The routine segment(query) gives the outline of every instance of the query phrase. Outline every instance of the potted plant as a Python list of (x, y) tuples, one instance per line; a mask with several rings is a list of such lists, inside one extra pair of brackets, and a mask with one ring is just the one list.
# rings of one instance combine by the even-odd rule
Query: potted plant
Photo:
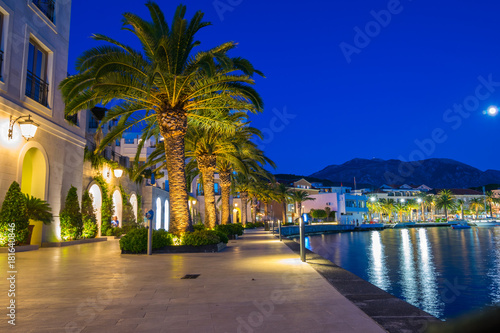
[(45, 201), (41, 199), (25, 194), (24, 198), (26, 205), (26, 210), (29, 221), (28, 232), (29, 232), (28, 236), (27, 243), (31, 245), (41, 245), (42, 239), (42, 232), (43, 224), (50, 224), (53, 218), (51, 208), (49, 204)]

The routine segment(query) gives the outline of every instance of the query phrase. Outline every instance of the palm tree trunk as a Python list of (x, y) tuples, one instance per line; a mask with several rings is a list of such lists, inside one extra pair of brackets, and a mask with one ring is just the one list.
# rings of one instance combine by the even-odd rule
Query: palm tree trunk
[(231, 181), (231, 177), (230, 173), (226, 172), (220, 172), (219, 177), (221, 184), (221, 197), (222, 215), (221, 224), (230, 224), (230, 212), (231, 214), (230, 205), (230, 193)]
[(286, 223), (286, 214), (287, 216), (286, 209), (287, 207), (286, 200), (283, 200), (282, 203), (283, 206), (282, 223)]
[(257, 207), (258, 205), (257, 198), (252, 198), (251, 203), (252, 201), (252, 222), (255, 223), (257, 222)]
[(248, 224), (247, 223), (247, 209), (248, 193), (244, 192), (240, 192), (241, 206), (241, 219), (242, 219), (241, 223), (244, 225)]
[(197, 156), (198, 166), (203, 178), (204, 199), (205, 205), (205, 226), (208, 228), (214, 228), (216, 224), (217, 217), (216, 216), (215, 197), (214, 184), (214, 176), (216, 168), (216, 161), (215, 156), (207, 155), (202, 156)]
[(192, 222), (190, 218), (188, 202), (188, 195), (185, 172), (185, 147), (184, 140), (187, 129), (187, 114), (181, 110), (175, 111), (168, 110), (169, 112), (158, 114), (158, 122), (162, 136), (165, 138), (165, 151), (167, 158), (167, 167), (172, 215), (169, 231), (175, 234), (180, 234), (192, 230)]

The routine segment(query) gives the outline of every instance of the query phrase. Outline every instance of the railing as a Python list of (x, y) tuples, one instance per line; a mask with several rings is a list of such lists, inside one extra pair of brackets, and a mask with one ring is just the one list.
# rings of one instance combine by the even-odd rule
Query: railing
[[(117, 163), (125, 168), (128, 168), (130, 163), (129, 162), (129, 158), (118, 153), (117, 153), (110, 148), (112, 147), (108, 147), (98, 154), (107, 159), (107, 160), (117, 162)], [(90, 142), (89, 141), (87, 145), (90, 152), (91, 151), (95, 151), (96, 147), (95, 143)]]
[(66, 115), (65, 118), (67, 121), (76, 126), (79, 126), (78, 117), (78, 116), (79, 115), (75, 114), (70, 116), (68, 115)]
[(33, 2), (47, 17), (51, 22), (54, 22), (55, 14), (55, 0), (33, 0)]
[(43, 105), (48, 107), (48, 89), (49, 85), (48, 83), (32, 73), (33, 72), (29, 71), (27, 73), (26, 86), (26, 90), (25, 94), (29, 97)]
[(3, 61), (3, 57), (4, 53), (1, 49), (0, 51), (0, 80), (2, 77), (2, 73)]

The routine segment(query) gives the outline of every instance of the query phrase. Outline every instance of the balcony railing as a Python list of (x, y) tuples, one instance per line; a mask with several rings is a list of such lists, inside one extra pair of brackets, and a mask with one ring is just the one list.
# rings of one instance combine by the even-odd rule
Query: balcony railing
[(33, 2), (47, 17), (51, 22), (54, 22), (55, 14), (55, 0), (33, 0)]
[[(121, 166), (125, 168), (129, 168), (130, 164), (130, 162), (129, 158), (113, 151), (111, 147), (106, 147), (99, 155), (110, 161), (112, 161), (116, 162)], [(95, 143), (91, 142), (87, 142), (88, 150), (92, 152), (95, 151), (96, 147)]]
[(48, 107), (48, 90), (49, 84), (45, 81), (35, 75), (30, 71), (27, 72), (26, 86), (26, 90), (25, 94), (29, 97), (43, 105)]
[(4, 53), (1, 49), (0, 51), (0, 80), (2, 77), (3, 72), (2, 74), (3, 61), (3, 57)]

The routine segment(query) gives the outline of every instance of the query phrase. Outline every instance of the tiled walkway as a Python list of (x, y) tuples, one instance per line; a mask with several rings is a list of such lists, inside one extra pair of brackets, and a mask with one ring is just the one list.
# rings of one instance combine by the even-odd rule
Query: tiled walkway
[[(375, 322), (340, 294), (309, 265), (301, 263), (297, 255), (265, 231), (250, 231), (241, 239), (229, 242), (228, 247), (222, 253), (186, 254), (121, 255), (117, 240), (59, 248), (43, 248), (37, 251), (17, 254), (18, 279), (16, 296), (17, 314), (15, 328), (7, 324), (6, 310), (8, 285), (5, 278), (0, 280), (1, 310), (0, 332), (129, 332), (210, 333), (309, 332), (385, 332)], [(1, 254), (0, 270), (2, 277), (7, 270), (6, 254)], [(202, 274), (196, 279), (180, 279), (186, 274)]]

